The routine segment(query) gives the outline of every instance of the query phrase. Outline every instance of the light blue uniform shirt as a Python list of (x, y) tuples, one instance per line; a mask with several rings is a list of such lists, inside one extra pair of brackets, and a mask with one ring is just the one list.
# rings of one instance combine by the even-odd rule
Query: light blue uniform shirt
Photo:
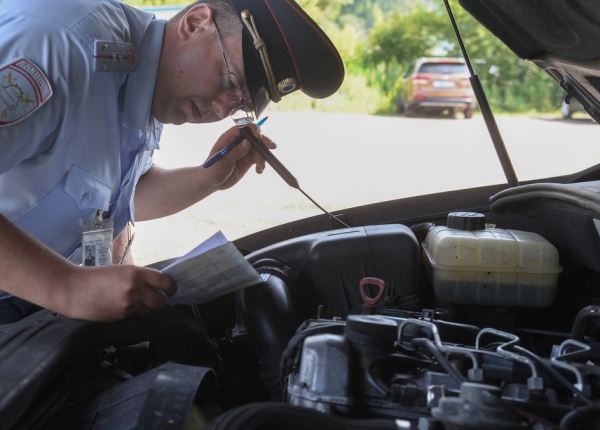
[[(139, 177), (150, 168), (152, 151), (158, 148), (162, 125), (150, 115), (163, 35), (166, 21), (155, 20), (154, 16), (112, 0), (0, 0), (0, 77), (8, 78), (6, 66), (21, 58), (38, 67), (50, 84), (53, 95), (29, 115), (10, 123), (18, 113), (7, 100), (14, 92), (4, 91), (4, 101), (0, 99), (0, 212), (20, 228), (65, 257), (79, 263), (82, 228), (98, 209), (105, 211), (115, 220), (114, 235), (122, 230), (129, 220), (134, 220), (133, 195)], [(115, 63), (105, 57), (102, 46), (117, 49), (130, 47), (128, 61)], [(136, 62), (134, 71), (124, 70), (122, 66), (113, 67), (113, 63), (127, 66)], [(23, 81), (21, 87), (31, 90), (32, 86)], [(2, 123), (2, 101), (5, 109)]]

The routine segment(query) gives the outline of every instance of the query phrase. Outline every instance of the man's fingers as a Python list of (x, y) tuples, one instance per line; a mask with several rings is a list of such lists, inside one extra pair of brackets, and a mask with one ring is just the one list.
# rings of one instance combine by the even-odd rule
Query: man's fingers
[(169, 295), (173, 295), (176, 290), (176, 282), (169, 276), (153, 269), (150, 269), (144, 273), (142, 278), (138, 280), (138, 284), (136, 288), (136, 293), (135, 303), (133, 307), (133, 313), (142, 317), (147, 316), (151, 313), (164, 307), (166, 303), (163, 292)]
[(176, 293), (177, 289), (177, 285), (176, 283), (171, 276), (161, 273), (160, 280), (158, 284), (158, 288), (164, 291), (167, 295), (172, 296)]
[(142, 280), (145, 284), (151, 287), (164, 291), (167, 295), (172, 296), (177, 291), (177, 286), (175, 282), (172, 277), (166, 274), (154, 269), (148, 268), (142, 268), (145, 269), (141, 272), (143, 277)]
[(239, 160), (246, 156), (251, 149), (251, 142), (250, 142), (246, 139), (244, 139), (241, 144), (237, 145), (232, 152), (232, 156), (234, 157), (234, 160)]
[[(256, 172), (260, 175), (264, 170), (266, 166), (265, 160), (258, 152), (254, 151), (254, 162), (256, 165)], [(263, 135), (261, 141), (269, 150), (276, 149), (276, 144), (267, 137)]]
[(234, 143), (242, 138), (239, 127), (233, 126), (224, 132), (218, 139), (216, 143), (210, 151), (209, 156), (226, 147), (229, 145)]
[(251, 129), (253, 135), (264, 144), (267, 148), (271, 149), (275, 149), (277, 146), (270, 138), (263, 134), (261, 132), (259, 128), (255, 128)]
[(165, 299), (156, 289), (143, 286), (140, 290), (140, 310), (144, 308), (155, 311), (161, 309), (165, 304)]
[(261, 140), (263, 144), (265, 144), (266, 147), (270, 149), (275, 149), (277, 146), (271, 139), (266, 136), (263, 135)]
[[(252, 143), (246, 138), (242, 143), (236, 146), (227, 156), (230, 157), (232, 162), (237, 162), (240, 169), (241, 177), (253, 163), (258, 174), (262, 173), (266, 166), (264, 158), (254, 149)], [(254, 124), (246, 128), (270, 150), (275, 149), (277, 146), (271, 139), (261, 134), (259, 129)]]

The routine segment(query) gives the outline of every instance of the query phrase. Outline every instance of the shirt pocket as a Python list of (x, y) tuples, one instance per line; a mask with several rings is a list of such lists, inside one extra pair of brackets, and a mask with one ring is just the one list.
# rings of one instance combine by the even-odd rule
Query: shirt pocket
[(82, 169), (77, 166), (73, 166), (65, 178), (64, 183), (64, 191), (70, 196), (77, 207), (82, 210), (89, 209), (108, 211), (110, 202), (111, 192), (110, 186), (105, 183), (100, 179)]
[(60, 254), (66, 257), (72, 254), (80, 246), (81, 236), (84, 226), (98, 209), (108, 211), (111, 195), (111, 187), (101, 179), (77, 166), (73, 166), (56, 187), (38, 201), (35, 206), (12, 220), (19, 227)]

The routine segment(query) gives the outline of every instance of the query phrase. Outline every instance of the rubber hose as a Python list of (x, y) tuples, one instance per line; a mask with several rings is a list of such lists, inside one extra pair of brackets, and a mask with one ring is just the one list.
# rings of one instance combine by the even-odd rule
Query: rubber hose
[(208, 430), (273, 430), (277, 429), (294, 430), (303, 430), (307, 429), (316, 430), (398, 430), (394, 419), (352, 419), (326, 414), (310, 409), (277, 403), (255, 403), (237, 408), (227, 412), (211, 423)]
[[(600, 406), (592, 405), (578, 408), (566, 414), (560, 421), (560, 428), (564, 430), (583, 430), (581, 429), (589, 430), (600, 429)], [(593, 420), (595, 420), (596, 424), (592, 426)]]

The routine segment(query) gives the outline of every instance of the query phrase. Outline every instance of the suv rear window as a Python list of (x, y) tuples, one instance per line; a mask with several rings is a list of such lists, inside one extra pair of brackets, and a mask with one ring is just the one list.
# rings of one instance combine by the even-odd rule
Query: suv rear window
[(451, 74), (467, 74), (468, 70), (465, 64), (461, 63), (423, 63), (420, 67), (418, 71), (420, 73), (428, 73)]

